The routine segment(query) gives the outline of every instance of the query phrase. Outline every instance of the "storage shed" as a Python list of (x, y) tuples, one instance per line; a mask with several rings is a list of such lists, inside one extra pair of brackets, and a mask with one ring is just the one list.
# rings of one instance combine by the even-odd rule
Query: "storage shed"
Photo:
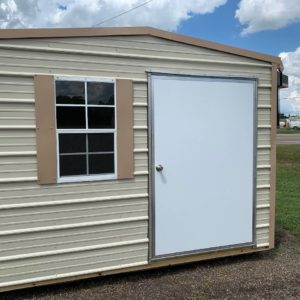
[(147, 27), (125, 28), (48, 29), (9, 29), (0, 31), (0, 266), (0, 290), (7, 290), (110, 274), (140, 270), (266, 250), (274, 247), (274, 231), (276, 143), (277, 75), (282, 66), (279, 58), (201, 40)]

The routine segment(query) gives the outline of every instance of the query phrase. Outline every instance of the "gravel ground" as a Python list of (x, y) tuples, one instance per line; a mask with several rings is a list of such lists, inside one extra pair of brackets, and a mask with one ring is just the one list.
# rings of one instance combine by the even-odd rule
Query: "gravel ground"
[(188, 265), (142, 272), (84, 280), (71, 283), (30, 289), (0, 294), (0, 300), (37, 299), (49, 300), (54, 299), (72, 300), (83, 299), (103, 299), (107, 300), (114, 299), (188, 299), (192, 300), (217, 299), (300, 299), (300, 240), (285, 230), (281, 230), (277, 235), (277, 244), (275, 250), (259, 253), (190, 264)]

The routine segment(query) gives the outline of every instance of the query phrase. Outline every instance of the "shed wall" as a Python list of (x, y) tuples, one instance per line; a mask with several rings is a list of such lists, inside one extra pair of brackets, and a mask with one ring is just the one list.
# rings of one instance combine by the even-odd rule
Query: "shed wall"
[[(270, 168), (271, 126), (271, 64), (233, 55), (147, 36), (124, 36), (118, 37), (29, 39), (11, 40), (0, 40), (0, 237), (1, 241), (0, 256), (0, 286), (12, 285), (54, 278), (58, 274), (62, 276), (71, 276), (92, 271), (101, 271), (146, 264), (148, 260), (149, 241), (148, 236), (148, 178), (147, 77), (146, 70), (152, 70), (186, 74), (204, 74), (232, 76), (258, 77), (257, 203), (256, 224), (257, 247), (269, 246)], [(71, 75), (78, 76), (94, 76), (106, 78), (126, 78), (134, 80), (134, 178), (130, 180), (74, 183), (43, 186), (37, 185), (37, 174), (33, 74)]]

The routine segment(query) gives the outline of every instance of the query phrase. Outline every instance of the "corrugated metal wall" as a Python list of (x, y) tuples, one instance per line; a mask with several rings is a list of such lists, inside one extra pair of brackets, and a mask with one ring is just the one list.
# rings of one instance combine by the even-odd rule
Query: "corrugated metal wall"
[[(146, 70), (163, 70), (176, 73), (225, 75), (258, 76), (258, 122), (257, 185), (257, 239), (258, 247), (268, 245), (269, 228), (271, 107), (271, 64), (147, 36), (70, 38), (17, 40), (0, 40), (0, 220), (0, 287), (4, 286), (86, 273), (144, 264), (148, 261), (148, 178), (147, 117), (147, 77)], [(89, 76), (116, 78), (128, 78), (134, 80), (134, 143), (135, 175), (134, 180), (92, 182), (39, 186), (36, 182), (36, 149), (33, 74), (43, 74)]]

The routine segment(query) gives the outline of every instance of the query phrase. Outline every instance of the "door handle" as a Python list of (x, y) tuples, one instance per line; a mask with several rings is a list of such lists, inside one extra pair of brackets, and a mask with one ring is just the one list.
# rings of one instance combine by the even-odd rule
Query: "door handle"
[(160, 164), (156, 166), (156, 171), (161, 172), (163, 170), (163, 166)]

